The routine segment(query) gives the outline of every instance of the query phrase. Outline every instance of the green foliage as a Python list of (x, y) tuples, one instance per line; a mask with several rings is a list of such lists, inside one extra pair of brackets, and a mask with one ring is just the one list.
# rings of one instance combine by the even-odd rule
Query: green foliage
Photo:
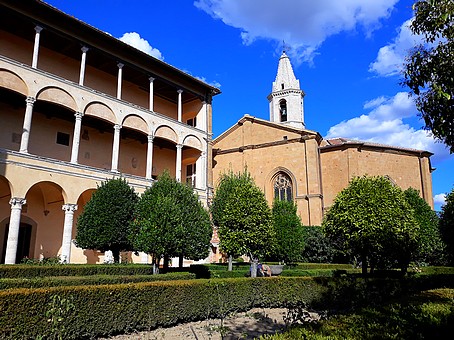
[(439, 289), (421, 293), (410, 297), (404, 297), (392, 302), (375, 307), (368, 307), (348, 314), (335, 316), (329, 319), (314, 323), (308, 323), (294, 327), (282, 334), (262, 337), (259, 339), (278, 340), (303, 339), (447, 339), (451, 337), (454, 330), (454, 289)]
[[(130, 332), (174, 325), (178, 323), (222, 317), (233, 311), (244, 311), (256, 307), (287, 307), (298, 306), (304, 303), (308, 308), (330, 310), (344, 310), (354, 307), (368, 306), (372, 303), (378, 303), (413, 292), (441, 287), (453, 287), (452, 274), (441, 278), (429, 276), (397, 280), (393, 279), (377, 279), (352, 277), (330, 278), (304, 278), (288, 277), (191, 280), (122, 284), (114, 285), (57, 287), (34, 289), (12, 289), (0, 292), (0, 339), (28, 339), (49, 333), (48, 310), (55, 309), (51, 314), (58, 315), (60, 308), (65, 309), (68, 304), (59, 302), (66, 301), (75, 307), (67, 309), (58, 325), (63, 339), (79, 339), (105, 337), (120, 333)], [(58, 296), (59, 301), (53, 302), (53, 296)]]
[(335, 252), (331, 245), (330, 240), (325, 236), (321, 227), (319, 226), (303, 226), (303, 240), (304, 246), (302, 254), (302, 261), (306, 262), (319, 263), (331, 263), (333, 260)]
[(416, 96), (416, 105), (424, 120), (426, 129), (430, 129), (435, 137), (444, 142), (450, 149), (451, 153), (454, 152), (454, 33), (454, 2), (450, 0), (422, 0), (416, 2), (413, 7), (415, 11), (415, 17), (410, 27), (413, 34), (422, 36), (423, 43), (412, 50), (406, 60), (403, 71), (404, 79), (401, 84), (409, 87), (412, 95)]
[(165, 172), (154, 185), (147, 189), (141, 197), (135, 215), (135, 219), (131, 226), (130, 238), (136, 250), (151, 254), (158, 258), (165, 255), (170, 257), (183, 256), (188, 259), (199, 260), (208, 256), (210, 242), (212, 231), (209, 215), (190, 186), (181, 183), (170, 177), (169, 173)]
[(64, 276), (78, 276), (101, 275), (122, 275), (126, 276), (135, 275), (152, 275), (152, 267), (149, 265), (138, 264), (130, 265), (118, 264), (112, 265), (98, 264), (94, 265), (76, 264), (68, 264), (64, 265), (42, 265), (38, 266), (34, 265), (0, 265), (0, 278), (32, 278), (41, 277)]
[(348, 187), (341, 191), (337, 196), (334, 203), (329, 209), (323, 221), (323, 226), (326, 234), (341, 251), (350, 252), (351, 256), (359, 257), (362, 262), (363, 273), (366, 273), (368, 264), (373, 269), (390, 265), (397, 263), (404, 272), (417, 251), (419, 227), (413, 216), (413, 211), (406, 200), (404, 194), (400, 188), (392, 184), (386, 177), (372, 177), (365, 176), (353, 178)]
[(4, 289), (23, 288), (57, 287), (62, 286), (72, 286), (95, 285), (115, 284), (134, 283), (142, 282), (163, 281), (177, 280), (192, 279), (196, 278), (196, 275), (188, 272), (178, 272), (155, 275), (101, 275), (79, 276), (52, 276), (28, 278), (0, 278), (0, 290)]
[(436, 212), (432, 210), (425, 200), (421, 198), (418, 191), (412, 188), (408, 188), (404, 193), (407, 200), (414, 212), (414, 217), (419, 226), (418, 245), (418, 253), (415, 259), (421, 262), (431, 265), (439, 265), (445, 264), (444, 257), (444, 249), (445, 247), (439, 231), (439, 220)]
[(446, 200), (445, 205), (442, 206), (442, 210), (440, 216), (440, 230), (443, 239), (446, 244), (447, 248), (447, 252), (449, 257), (449, 261), (454, 264), (454, 189), (452, 189), (450, 193), (446, 195)]
[(236, 174), (230, 172), (221, 176), (220, 182), (216, 190), (211, 208), (212, 216), (214, 224), (218, 227), (218, 233), (220, 241), (220, 250), (231, 255), (241, 255), (245, 254), (250, 255), (254, 258), (262, 258), (272, 253), (275, 240), (275, 233), (273, 228), (270, 209), (263, 193), (255, 184), (250, 174), (246, 171)]
[(300, 219), (297, 214), (297, 207), (293, 202), (277, 200), (273, 202), (272, 215), (273, 225), (276, 235), (276, 245), (273, 256), (271, 258), (287, 263), (291, 263), (300, 261), (304, 245), (303, 240), (303, 228)]
[(76, 242), (77, 246), (86, 249), (95, 249), (101, 251), (111, 250), (114, 256), (115, 262), (119, 261), (119, 252), (132, 250), (132, 246), (128, 239), (128, 227), (133, 215), (139, 197), (123, 178), (117, 178), (102, 182), (85, 206), (83, 211), (79, 217), (77, 223), (77, 229)]

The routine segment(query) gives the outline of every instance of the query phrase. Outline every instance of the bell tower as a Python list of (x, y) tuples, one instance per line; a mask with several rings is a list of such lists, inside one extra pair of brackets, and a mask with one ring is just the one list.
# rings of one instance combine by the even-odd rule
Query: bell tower
[(304, 119), (304, 109), (303, 102), (305, 94), (300, 88), (299, 80), (295, 76), (289, 59), (284, 50), (279, 60), (277, 75), (272, 87), (272, 91), (268, 96), (270, 111), (270, 121), (277, 123), (287, 124), (293, 127), (304, 129), (305, 128)]

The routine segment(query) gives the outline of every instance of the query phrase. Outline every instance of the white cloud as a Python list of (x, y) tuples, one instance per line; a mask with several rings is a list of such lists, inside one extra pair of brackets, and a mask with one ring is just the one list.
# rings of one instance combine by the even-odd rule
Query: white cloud
[(413, 101), (406, 92), (399, 92), (392, 98), (379, 97), (368, 102), (364, 106), (364, 108), (370, 110), (368, 113), (342, 122), (330, 128), (326, 137), (329, 138), (341, 137), (371, 142), (428, 151), (434, 153), (433, 160), (440, 160), (448, 157), (449, 153), (444, 144), (435, 141), (431, 133), (425, 130), (418, 130), (405, 123), (404, 119), (416, 116), (417, 112), (415, 105)]
[(242, 30), (241, 37), (245, 45), (251, 44), (257, 39), (270, 39), (280, 42), (284, 41), (293, 48), (289, 52), (294, 60), (300, 60), (311, 61), (317, 49), (326, 38), (344, 31), (354, 30), (360, 26), (368, 36), (375, 29), (380, 26), (380, 20), (388, 17), (398, 0), (376, 0), (372, 1), (356, 0), (320, 0), (316, 1), (284, 0), (195, 0), (194, 5), (214, 18), (222, 20), (225, 24)]
[(446, 194), (442, 193), (440, 194), (438, 194), (433, 197), (434, 201), (434, 204), (444, 205), (446, 201)]
[(411, 19), (404, 22), (398, 30), (398, 33), (391, 43), (379, 49), (376, 60), (369, 65), (369, 71), (381, 76), (392, 76), (400, 73), (401, 69), (409, 50), (422, 42), (422, 37), (420, 36), (413, 35), (409, 27), (413, 19)]
[(129, 45), (136, 48), (137, 49), (158, 59), (163, 60), (165, 60), (164, 59), (161, 53), (158, 49), (152, 47), (147, 40), (141, 37), (138, 33), (134, 32), (129, 32), (131, 33), (126, 33), (120, 38), (118, 39)]

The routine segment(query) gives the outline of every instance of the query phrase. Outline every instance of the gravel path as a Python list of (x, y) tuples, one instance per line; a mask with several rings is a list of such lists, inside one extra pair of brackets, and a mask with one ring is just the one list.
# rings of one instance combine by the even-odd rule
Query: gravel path
[(247, 312), (237, 313), (233, 314), (224, 320), (224, 327), (221, 327), (221, 319), (212, 319), (201, 321), (187, 323), (167, 328), (159, 328), (155, 330), (111, 337), (110, 339), (119, 340), (134, 339), (139, 340), (175, 340), (179, 339), (216, 340), (221, 340), (221, 329), (224, 333), (224, 339), (254, 339), (265, 334), (274, 334), (285, 329), (284, 317), (287, 313), (287, 309), (283, 308), (256, 308)]

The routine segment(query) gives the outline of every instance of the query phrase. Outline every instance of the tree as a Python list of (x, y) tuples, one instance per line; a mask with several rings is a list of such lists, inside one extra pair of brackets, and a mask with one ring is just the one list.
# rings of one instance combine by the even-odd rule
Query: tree
[(424, 42), (413, 49), (406, 59), (403, 71), (404, 79), (401, 84), (409, 87), (412, 95), (416, 96), (416, 105), (425, 123), (425, 128), (431, 130), (434, 136), (444, 142), (450, 149), (451, 153), (454, 152), (454, 2), (450, 0), (422, 0), (416, 2), (413, 7), (415, 11), (415, 17), (410, 27), (413, 34), (422, 36)]
[[(199, 260), (208, 257), (212, 229), (209, 215), (190, 186), (179, 182), (172, 178), (168, 172), (164, 172), (154, 184), (144, 192), (137, 205), (134, 222), (132, 223), (130, 237), (135, 249), (150, 254), (158, 260), (162, 257), (167, 258), (180, 256), (180, 267), (183, 257), (194, 260)], [(164, 261), (165, 267), (168, 261)]]
[(303, 228), (299, 217), (297, 214), (297, 207), (293, 202), (282, 200), (275, 200), (273, 204), (272, 213), (273, 226), (276, 234), (276, 243), (274, 252), (272, 258), (288, 263), (298, 262), (301, 258), (304, 246), (303, 241)]
[(442, 210), (440, 216), (440, 231), (442, 235), (442, 238), (446, 245), (447, 249), (446, 250), (452, 265), (454, 262), (454, 189), (452, 189), (450, 193), (446, 197), (446, 203), (442, 206)]
[(303, 226), (303, 241), (304, 247), (302, 253), (302, 261), (312, 263), (332, 263), (334, 256), (334, 249), (332, 248), (330, 240), (325, 236), (321, 227), (319, 226)]
[(337, 195), (333, 205), (328, 210), (323, 222), (323, 227), (327, 236), (343, 251), (349, 251), (351, 255), (359, 258), (362, 263), (362, 271), (365, 275), (369, 265), (372, 271), (378, 266), (383, 266), (389, 263), (397, 262), (404, 273), (417, 248), (418, 225), (414, 219), (413, 212), (400, 188), (392, 184), (387, 178), (379, 176), (375, 177), (362, 176), (352, 179), (348, 187), (343, 190)]
[(253, 259), (261, 258), (272, 253), (275, 236), (272, 224), (271, 216), (271, 212), (263, 193), (255, 184), (250, 174), (246, 170), (242, 173), (235, 174), (231, 171), (222, 175), (214, 196), (211, 211), (214, 224), (218, 227), (218, 233), (220, 241), (220, 250), (228, 254), (230, 259), (236, 255), (240, 255), (247, 254)]
[(123, 178), (117, 178), (102, 182), (85, 206), (83, 211), (79, 217), (77, 223), (77, 228), (76, 243), (78, 247), (89, 249), (95, 249), (101, 251), (112, 251), (115, 262), (119, 262), (119, 257), (120, 251), (128, 251), (132, 250), (132, 246), (128, 239), (128, 227), (133, 215), (139, 197)]
[(444, 264), (444, 246), (439, 229), (439, 220), (437, 214), (431, 208), (424, 199), (420, 197), (419, 192), (413, 188), (408, 188), (404, 193), (408, 203), (409, 203), (413, 210), (415, 219), (419, 226), (418, 245), (418, 253), (416, 259), (420, 261), (428, 263), (432, 265), (440, 265)]

